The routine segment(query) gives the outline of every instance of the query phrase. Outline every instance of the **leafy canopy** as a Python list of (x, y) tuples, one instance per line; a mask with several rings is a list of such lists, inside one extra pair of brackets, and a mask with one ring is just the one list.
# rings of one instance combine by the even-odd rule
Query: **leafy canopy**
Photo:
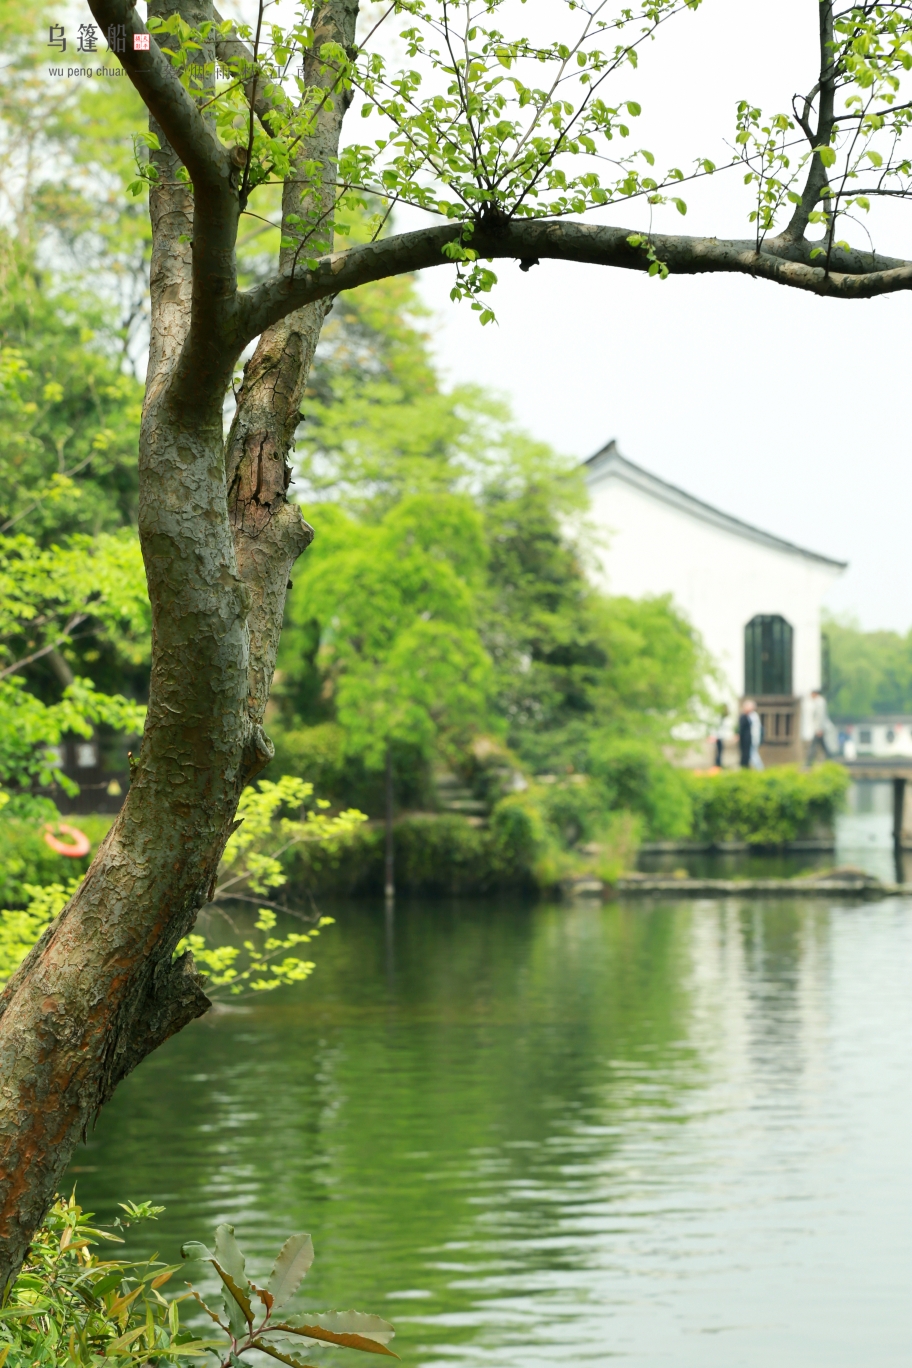
[(126, 530), (118, 534), (104, 533), (94, 538), (80, 533), (44, 548), (23, 533), (0, 538), (0, 679), (16, 673), (55, 649), (67, 654), (74, 640), (104, 642), (127, 663), (140, 664), (148, 659), (151, 616), (139, 543), (134, 533)]
[(111, 328), (107, 310), (84, 288), (65, 288), (36, 265), (35, 251), (13, 242), (0, 230), (0, 505), (0, 533), (24, 527), (43, 542), (77, 531), (93, 534), (113, 530), (135, 520), (137, 492), (136, 439), (140, 415), (141, 386), (123, 370), (116, 331)]
[(213, 944), (212, 937), (197, 930), (181, 940), (174, 954), (193, 953), (194, 963), (208, 975), (207, 991), (216, 999), (248, 992), (265, 992), (306, 980), (314, 970), (315, 962), (302, 958), (301, 948), (311, 943), (323, 928), (334, 923), (332, 916), (308, 917), (310, 929), (276, 934), (277, 912), (298, 915), (293, 908), (269, 901), (265, 895), (288, 884), (285, 856), (296, 847), (318, 845), (330, 856), (340, 850), (366, 818), (353, 808), (331, 816), (327, 799), (313, 799), (313, 784), (287, 775), (274, 782), (262, 780), (243, 791), (238, 807), (239, 825), (228, 840), (209, 907), (202, 914), (211, 927), (211, 906), (217, 904), (225, 919), (237, 931), (223, 905), (240, 902), (254, 903), (258, 909), (252, 932), (235, 935), (242, 943)]
[(90, 680), (78, 678), (66, 688), (59, 702), (46, 704), (27, 690), (21, 677), (0, 679), (0, 782), (27, 793), (34, 783), (43, 788), (56, 782), (70, 794), (77, 793), (77, 785), (59, 770), (59, 757), (55, 749), (67, 733), (90, 738), (96, 725), (103, 724), (118, 732), (133, 734), (141, 733), (146, 708), (120, 695), (106, 695), (95, 690)]
[(380, 769), (393, 742), (427, 758), (437, 746), (470, 734), (485, 706), (491, 665), (477, 633), (474, 599), (482, 581), (485, 553), (482, 525), (470, 502), (459, 495), (412, 495), (393, 507), (379, 523), (365, 526), (328, 507), (321, 522), (321, 534), (297, 591), (309, 617), (320, 622), (319, 666), (345, 732), (348, 750), (361, 756), (368, 769)]
[[(749, 98), (739, 102), (735, 115), (734, 154), (719, 162), (696, 154), (688, 166), (655, 170), (656, 155), (632, 140), (640, 105), (631, 95), (631, 79), (642, 54), (671, 20), (699, 8), (700, 0), (648, 0), (635, 7), (565, 0), (549, 8), (547, 23), (510, 0), (394, 0), (356, 47), (317, 42), (312, 4), (300, 5), (288, 26), (260, 22), (238, 30), (253, 46), (247, 54), (207, 61), (213, 39), (230, 37), (230, 23), (191, 28), (177, 15), (149, 20), (185, 85), (203, 103), (222, 140), (242, 152), (241, 208), (245, 211), (252, 194), (289, 176), (301, 142), (311, 136), (328, 101), (355, 99), (367, 135), (345, 146), (331, 168), (312, 158), (295, 165), (294, 177), (315, 191), (283, 223), (283, 244), (293, 255), (292, 269), (311, 267), (334, 246), (318, 190), (327, 175), (333, 176), (343, 232), (347, 206), (379, 202), (375, 231), (379, 233), (394, 205), (403, 203), (463, 227), (441, 250), (458, 265), (452, 298), (470, 297), (484, 324), (495, 316), (483, 297), (497, 280), (472, 246), (476, 226), (491, 232), (511, 220), (576, 216), (635, 199), (687, 213), (680, 183), (715, 173), (723, 163), (742, 170), (757, 242), (784, 229), (796, 241), (810, 224), (825, 229), (811, 259), (847, 247), (840, 228), (870, 210), (873, 197), (910, 194), (910, 160), (903, 147), (911, 105), (906, 77), (912, 65), (912, 7), (905, 3), (833, 5), (832, 0), (810, 0), (805, 13), (820, 20), (820, 63), (790, 111), (767, 113)], [(643, 251), (651, 275), (667, 275), (650, 232), (630, 234), (628, 244)], [(331, 76), (331, 91), (305, 83), (305, 57)], [(270, 109), (261, 126), (251, 115), (247, 99), (252, 84)], [(135, 192), (158, 173), (142, 159)]]
[(142, 730), (145, 708), (122, 695), (100, 692), (89, 678), (69, 673), (70, 683), (50, 702), (37, 695), (26, 676), (45, 656), (68, 654), (76, 639), (107, 643), (110, 653), (128, 665), (144, 664), (148, 654), (149, 608), (138, 542), (133, 534), (106, 534), (94, 539), (78, 534), (65, 545), (44, 548), (22, 533), (0, 538), (0, 782), (21, 793), (57, 782), (70, 795), (78, 791), (74, 782), (61, 772), (55, 749), (67, 733), (89, 738), (100, 724), (122, 733), (135, 734)]
[(827, 694), (831, 715), (847, 717), (895, 713), (912, 713), (912, 630), (904, 635), (891, 631), (864, 631), (853, 621), (830, 618), (825, 622), (824, 633), (829, 659), (829, 683)]

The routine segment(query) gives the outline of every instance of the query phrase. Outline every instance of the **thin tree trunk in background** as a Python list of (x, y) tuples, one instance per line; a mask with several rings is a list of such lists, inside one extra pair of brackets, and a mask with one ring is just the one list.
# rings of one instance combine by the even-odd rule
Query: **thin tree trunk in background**
[(394, 876), (393, 806), (393, 767), (391, 747), (387, 745), (386, 758), (386, 830), (384, 891), (386, 898), (391, 900), (395, 895)]

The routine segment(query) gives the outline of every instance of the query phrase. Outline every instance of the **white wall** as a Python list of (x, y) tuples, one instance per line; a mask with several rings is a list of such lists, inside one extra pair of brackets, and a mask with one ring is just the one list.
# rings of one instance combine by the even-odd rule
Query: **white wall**
[(728, 682), (731, 698), (744, 692), (744, 627), (757, 614), (781, 614), (793, 627), (793, 690), (803, 696), (821, 685), (820, 633), (822, 599), (839, 570), (794, 552), (780, 551), (718, 527), (650, 496), (610, 473), (590, 484), (592, 520), (608, 544), (599, 548), (603, 585), (610, 593), (634, 597), (669, 593), (703, 637), (706, 646)]

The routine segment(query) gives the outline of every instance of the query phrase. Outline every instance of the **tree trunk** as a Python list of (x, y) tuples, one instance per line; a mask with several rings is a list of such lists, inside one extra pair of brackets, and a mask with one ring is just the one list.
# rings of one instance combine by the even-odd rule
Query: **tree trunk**
[[(150, 1052), (210, 1006), (189, 953), (174, 960), (174, 951), (210, 895), (241, 792), (273, 755), (262, 725), (279, 639), (289, 568), (313, 536), (298, 509), (287, 503), (288, 457), (306, 377), (329, 300), (307, 305), (263, 333), (247, 371), (226, 454), (221, 408), (236, 357), (228, 313), (224, 326), (207, 326), (234, 284), (233, 244), (240, 208), (237, 185), (225, 174), (221, 148), (212, 140), (210, 182), (200, 175), (192, 193), (178, 175), (180, 162), (155, 118), (149, 121), (162, 146), (152, 157), (159, 175), (150, 197), (153, 232), (150, 362), (140, 440), (140, 534), (152, 608), (153, 632), (150, 701), (142, 745), (126, 801), (77, 893), (30, 953), (0, 998), (0, 1289), (15, 1275), (77, 1144), (120, 1080)], [(323, 111), (315, 137), (302, 140), (301, 156), (322, 155), (330, 211), (334, 155), (345, 101)], [(324, 40), (353, 41), (357, 0), (328, 0), (317, 20)], [(140, 22), (121, 0), (93, 3), (96, 19)], [(180, 0), (181, 15), (194, 26), (214, 16), (208, 0)], [(149, 4), (150, 15), (174, 9), (173, 0)], [(332, 79), (311, 62), (310, 84)], [(288, 203), (301, 202), (299, 181)]]
[(394, 805), (394, 783), (392, 753), (391, 748), (388, 744), (386, 752), (385, 787), (385, 868), (384, 889), (386, 900), (392, 900), (395, 895), (394, 870), (394, 829), (393, 825)]

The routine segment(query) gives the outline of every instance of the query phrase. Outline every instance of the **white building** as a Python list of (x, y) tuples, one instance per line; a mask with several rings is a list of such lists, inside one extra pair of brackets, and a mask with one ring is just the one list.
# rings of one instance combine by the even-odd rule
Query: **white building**
[(912, 715), (878, 715), (864, 718), (839, 719), (837, 724), (843, 753), (850, 760), (869, 758), (907, 760), (912, 759)]
[(634, 597), (669, 594), (698, 631), (726, 682), (729, 708), (744, 695), (783, 702), (782, 717), (769, 712), (764, 729), (769, 746), (777, 745), (776, 728), (788, 753), (767, 758), (796, 759), (800, 699), (821, 686), (821, 613), (824, 596), (846, 564), (808, 551), (721, 512), (626, 460), (612, 441), (584, 463), (593, 519), (603, 538), (599, 552), (603, 587), (613, 594)]

